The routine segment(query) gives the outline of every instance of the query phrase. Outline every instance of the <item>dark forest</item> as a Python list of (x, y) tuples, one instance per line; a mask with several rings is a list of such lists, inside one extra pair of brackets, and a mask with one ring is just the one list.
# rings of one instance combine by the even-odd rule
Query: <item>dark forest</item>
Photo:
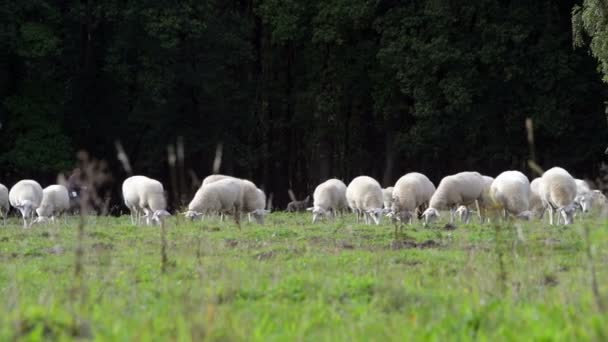
[[(181, 192), (186, 200), (197, 189), (197, 181), (210, 174), (218, 146), (223, 147), (220, 172), (251, 179), (273, 197), (275, 206), (285, 208), (289, 188), (302, 199), (321, 181), (334, 176), (346, 181), (363, 174), (377, 178), (385, 187), (410, 170), (425, 173), (435, 183), (448, 174), (469, 169), (493, 176), (507, 169), (518, 169), (535, 178), (528, 166), (531, 150), (526, 137), (525, 119), (534, 121), (535, 161), (544, 168), (561, 165), (578, 178), (597, 178), (608, 139), (605, 101), (608, 97), (597, 62), (586, 47), (573, 47), (572, 8), (581, 1), (522, 1), (256, 0), (209, 0), (164, 2), (144, 0), (59, 1), (25, 0), (0, 3), (0, 181), (8, 186), (23, 178), (37, 179), (44, 186), (54, 182), (59, 172), (69, 172), (76, 164), (79, 149), (108, 162), (114, 178), (115, 201), (119, 201), (118, 188), (127, 174), (117, 158), (116, 142), (122, 143), (134, 172), (161, 180), (169, 191), (173, 208), (183, 205), (173, 194)], [(184, 166), (180, 172), (180, 192), (171, 189), (168, 153), (180, 141), (184, 144)]]

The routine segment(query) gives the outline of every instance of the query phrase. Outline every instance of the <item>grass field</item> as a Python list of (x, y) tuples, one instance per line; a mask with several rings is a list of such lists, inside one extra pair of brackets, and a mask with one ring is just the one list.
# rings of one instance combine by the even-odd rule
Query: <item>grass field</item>
[[(441, 223), (427, 229), (419, 225), (404, 228), (403, 236), (396, 240), (393, 225), (367, 226), (354, 223), (354, 217), (312, 225), (308, 214), (272, 213), (264, 226), (244, 223), (240, 231), (232, 222), (188, 222), (172, 217), (167, 223), (165, 272), (161, 262), (161, 236), (159, 227), (132, 227), (129, 218), (91, 217), (84, 229), (83, 239), (78, 239), (77, 218), (71, 218), (67, 224), (39, 226), (24, 230), (15, 217), (8, 226), (0, 228), (0, 296), (4, 299), (0, 317), (0, 340), (38, 340), (82, 338), (96, 340), (199, 340), (246, 341), (429, 340), (608, 340), (607, 314), (599, 307), (608, 297), (608, 235), (606, 222), (587, 220), (568, 227), (550, 227), (538, 222), (499, 227), (472, 225), (446, 231)], [(591, 265), (596, 269), (600, 299), (593, 293)], [(79, 243), (84, 247), (82, 257), (76, 257)], [(589, 245), (585, 240), (584, 227), (589, 227)], [(82, 266), (80, 273), (74, 272), (77, 264)]]

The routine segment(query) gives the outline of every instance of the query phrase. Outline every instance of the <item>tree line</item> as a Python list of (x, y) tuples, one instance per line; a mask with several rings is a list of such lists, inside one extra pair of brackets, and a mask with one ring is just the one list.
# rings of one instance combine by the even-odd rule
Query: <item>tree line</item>
[(437, 183), (443, 175), (471, 169), (493, 176), (506, 169), (528, 170), (529, 149), (524, 122), (530, 117), (534, 124), (536, 161), (543, 167), (563, 166), (579, 177), (597, 177), (608, 134), (605, 110), (606, 89), (594, 58), (584, 46), (589, 37), (576, 35), (581, 47), (573, 48), (573, 19), (581, 13), (582, 1), (436, 0), (186, 0), (177, 2), (98, 0), (62, 1), (28, 0), (0, 3), (0, 133), (0, 182), (10, 185), (23, 177), (53, 182), (57, 173), (74, 168), (78, 149), (107, 161), (114, 177), (116, 191), (127, 173), (117, 159), (116, 142), (120, 140), (135, 173), (157, 178), (169, 188), (174, 208), (180, 205), (172, 185), (167, 148), (183, 140), (186, 193), (195, 190), (195, 181), (211, 173), (218, 145), (223, 146), (220, 172), (251, 179), (273, 196), (276, 205), (283, 206), (288, 201), (287, 188), (303, 199), (322, 180), (335, 176), (346, 181), (365, 173), (387, 186), (407, 171), (420, 171)]

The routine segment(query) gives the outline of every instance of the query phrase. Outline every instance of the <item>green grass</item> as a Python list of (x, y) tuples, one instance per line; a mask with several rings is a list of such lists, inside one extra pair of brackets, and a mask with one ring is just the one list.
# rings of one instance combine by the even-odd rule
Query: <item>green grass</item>
[(427, 340), (608, 340), (608, 315), (600, 312), (593, 296), (583, 226), (588, 225), (600, 292), (608, 301), (608, 235), (606, 222), (587, 220), (568, 227), (549, 227), (541, 222), (521, 223), (522, 240), (513, 225), (496, 230), (490, 225), (459, 226), (456, 230), (446, 231), (440, 223), (428, 229), (418, 225), (404, 228), (404, 236), (395, 241), (393, 225), (367, 226), (354, 223), (353, 217), (312, 225), (309, 215), (275, 213), (268, 217), (266, 226), (245, 223), (239, 231), (232, 222), (168, 220), (167, 229), (168, 272), (161, 273), (160, 227), (132, 227), (128, 218), (92, 218), (85, 227), (83, 273), (79, 278), (74, 273), (78, 220), (72, 217), (68, 224), (37, 226), (24, 231), (15, 217), (7, 227), (0, 227), (0, 297), (4, 299), (0, 317), (0, 340), (38, 340), (83, 338), (97, 340), (183, 340), (261, 341), (308, 340), (312, 341)]

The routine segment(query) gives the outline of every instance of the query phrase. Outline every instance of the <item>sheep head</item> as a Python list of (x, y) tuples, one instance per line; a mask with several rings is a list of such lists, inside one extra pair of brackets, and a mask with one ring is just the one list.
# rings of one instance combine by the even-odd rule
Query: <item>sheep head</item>
[(576, 210), (576, 205), (574, 204), (569, 204), (569, 205), (561, 207), (557, 209), (557, 213), (562, 216), (563, 220), (566, 225), (575, 223), (574, 222), (574, 214)]
[(440, 215), (438, 210), (434, 208), (430, 207), (423, 212), (422, 216), (424, 220), (424, 226), (425, 226), (437, 219)]

